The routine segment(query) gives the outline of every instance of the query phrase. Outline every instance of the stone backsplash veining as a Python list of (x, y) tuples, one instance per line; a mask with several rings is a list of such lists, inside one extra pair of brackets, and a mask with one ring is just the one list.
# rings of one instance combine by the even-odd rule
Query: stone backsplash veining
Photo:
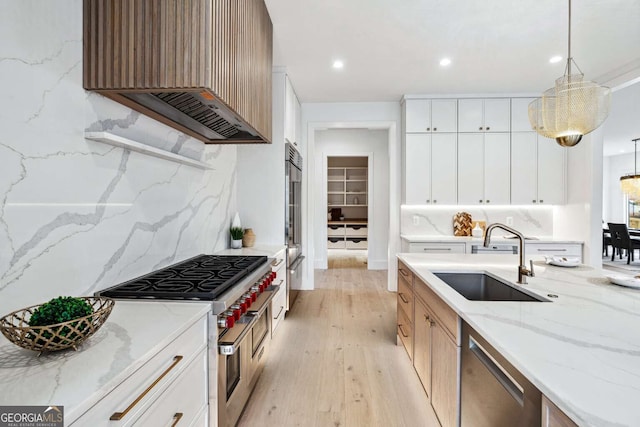
[[(453, 236), (453, 216), (458, 212), (464, 211), (470, 213), (473, 220), (486, 221), (487, 224), (494, 222), (506, 223), (507, 217), (513, 218), (513, 227), (527, 236), (538, 237), (549, 237), (553, 235), (553, 206), (493, 206), (487, 207), (477, 206), (439, 206), (435, 207), (429, 206), (413, 206), (403, 205), (401, 209), (401, 234), (414, 235)], [(414, 217), (418, 218), (419, 225), (414, 224)], [(508, 233), (500, 231), (499, 235), (507, 235)]]
[[(208, 146), (97, 94), (82, 89), (82, 0), (0, 2), (0, 254), (0, 315), (62, 295), (86, 295), (147, 272), (201, 253), (209, 253), (228, 247), (228, 225), (236, 206), (236, 148), (232, 146)], [(204, 170), (84, 139), (84, 131), (106, 131), (211, 164), (213, 170)]]

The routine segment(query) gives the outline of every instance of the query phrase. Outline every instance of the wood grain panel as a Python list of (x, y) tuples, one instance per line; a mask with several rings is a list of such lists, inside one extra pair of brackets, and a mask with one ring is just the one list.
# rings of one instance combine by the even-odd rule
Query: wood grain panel
[(422, 300), (442, 324), (455, 342), (458, 343), (460, 335), (459, 331), (460, 327), (459, 318), (457, 314), (439, 297), (431, 290), (429, 286), (417, 277), (415, 277), (414, 291), (416, 296)]
[(454, 343), (440, 324), (437, 322), (431, 328), (431, 340), (432, 347), (431, 364), (431, 404), (437, 415), (442, 427), (456, 427), (458, 423), (458, 365), (460, 348)]
[[(84, 0), (84, 88), (99, 92), (124, 104), (122, 93), (139, 91), (152, 92), (206, 90), (214, 95), (261, 135), (266, 142), (271, 142), (271, 128), (272, 24), (264, 0)], [(148, 115), (149, 110), (128, 101), (129, 106)], [(164, 122), (184, 132), (184, 128), (165, 118)], [(200, 136), (196, 137), (207, 142), (214, 142)], [(215, 143), (236, 143), (223, 140)]]

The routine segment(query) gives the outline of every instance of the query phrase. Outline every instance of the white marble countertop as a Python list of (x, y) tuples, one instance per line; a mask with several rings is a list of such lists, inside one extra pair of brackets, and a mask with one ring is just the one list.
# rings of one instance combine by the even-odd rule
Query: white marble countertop
[(210, 304), (199, 302), (138, 302), (118, 300), (105, 324), (76, 351), (70, 350), (47, 354), (37, 357), (37, 353), (17, 347), (2, 336), (0, 340), (0, 405), (64, 405), (65, 425), (70, 424), (169, 343), (210, 310)]
[[(484, 238), (477, 238), (469, 236), (426, 235), (411, 235), (401, 234), (400, 238), (411, 243), (419, 243), (423, 242), (427, 243), (434, 242), (459, 242), (482, 243)], [(576, 244), (583, 244), (584, 241), (553, 238), (552, 236), (536, 236), (536, 239), (527, 239), (525, 244), (534, 243), (553, 243)], [(500, 232), (496, 233), (492, 233), (491, 242), (494, 243), (511, 243), (518, 244), (518, 238), (507, 238), (508, 233)]]
[(484, 302), (467, 300), (430, 272), (451, 270), (486, 271), (515, 283), (517, 276), (518, 257), (510, 255), (499, 257), (481, 254), (467, 255), (443, 255), (404, 253), (397, 255), (469, 324), (500, 352), (539, 389), (580, 426), (640, 426), (640, 303), (640, 291), (611, 285), (605, 277), (608, 272), (584, 266), (565, 268), (546, 265), (543, 261), (535, 261), (535, 277), (527, 278), (529, 283), (526, 288), (543, 296), (551, 293), (559, 296), (551, 302)]
[(283, 245), (257, 245), (253, 247), (248, 248), (244, 247), (239, 249), (227, 249), (214, 253), (217, 255), (265, 255), (269, 257), (274, 257), (281, 251), (286, 249), (286, 247), (283, 243)]

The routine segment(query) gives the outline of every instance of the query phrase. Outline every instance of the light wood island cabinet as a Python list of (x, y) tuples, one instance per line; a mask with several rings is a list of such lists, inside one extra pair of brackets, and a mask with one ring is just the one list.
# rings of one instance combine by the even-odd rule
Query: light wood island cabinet
[(542, 397), (542, 422), (541, 427), (578, 427), (575, 423), (544, 395)]
[(413, 273), (400, 261), (398, 263), (398, 280), (397, 303), (397, 335), (407, 351), (409, 358), (413, 360), (413, 328), (414, 306), (413, 282), (414, 278)]

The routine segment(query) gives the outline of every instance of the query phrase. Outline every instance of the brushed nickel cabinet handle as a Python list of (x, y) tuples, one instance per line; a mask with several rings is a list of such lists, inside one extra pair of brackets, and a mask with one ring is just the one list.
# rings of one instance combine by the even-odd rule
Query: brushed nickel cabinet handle
[(175, 427), (177, 425), (184, 415), (183, 413), (179, 412), (177, 413), (175, 413), (173, 417), (174, 421), (171, 425), (171, 427)]
[(534, 203), (538, 202), (534, 199), (534, 200), (531, 201)]
[(479, 203), (483, 203), (483, 200), (481, 199), (480, 198)]
[(276, 262), (277, 261), (272, 262), (272, 267), (276, 267), (281, 264), (284, 260), (285, 259), (280, 259)]
[(486, 130), (490, 130), (490, 127), (486, 127), (485, 131)]
[(406, 334), (403, 329), (403, 325), (399, 324), (398, 323), (398, 328), (400, 331), (403, 337), (407, 338), (410, 336)]
[(408, 304), (409, 302), (406, 298), (403, 293), (398, 293), (398, 295), (405, 304)]
[(284, 308), (284, 306), (281, 306), (279, 311), (278, 314), (272, 319), (277, 320), (280, 316), (280, 315), (282, 312)]
[(173, 358), (173, 363), (148, 387), (122, 412), (115, 412), (111, 415), (110, 420), (114, 421), (118, 421), (122, 419), (144, 398), (165, 376), (183, 359), (183, 355), (178, 355)]
[(433, 131), (437, 131), (437, 128), (435, 127), (434, 126)]
[(437, 200), (434, 199), (433, 202), (434, 204), (437, 203)]
[(409, 275), (405, 270), (401, 269), (399, 269), (399, 271), (403, 276), (408, 277), (409, 277)]
[(483, 129), (482, 125), (480, 128), (479, 126), (479, 130), (483, 130)]
[(490, 203), (490, 199), (489, 201), (487, 198), (486, 203)]
[(427, 127), (426, 130), (429, 131), (432, 129), (429, 127)]
[(542, 199), (538, 202), (543, 203), (544, 203), (544, 199), (543, 201)]

